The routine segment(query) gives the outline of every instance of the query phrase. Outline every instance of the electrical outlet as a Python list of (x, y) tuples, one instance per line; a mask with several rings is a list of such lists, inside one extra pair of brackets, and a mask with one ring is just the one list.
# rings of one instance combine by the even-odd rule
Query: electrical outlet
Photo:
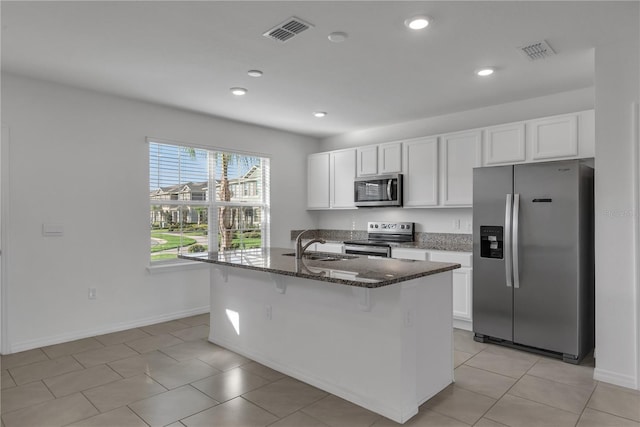
[(453, 222), (453, 229), (455, 230), (459, 230), (460, 228), (461, 220), (459, 219), (454, 219)]
[(88, 299), (96, 299), (96, 288), (89, 288), (88, 291)]
[(265, 308), (265, 316), (267, 320), (271, 320), (272, 318), (272, 308), (270, 305), (266, 305)]

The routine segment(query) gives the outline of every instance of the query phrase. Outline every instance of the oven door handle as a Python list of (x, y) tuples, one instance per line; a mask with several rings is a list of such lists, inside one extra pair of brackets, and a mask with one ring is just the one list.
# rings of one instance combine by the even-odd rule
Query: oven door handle
[(378, 247), (355, 245), (345, 245), (345, 254), (364, 255), (369, 255), (385, 257), (390, 257), (391, 247)]

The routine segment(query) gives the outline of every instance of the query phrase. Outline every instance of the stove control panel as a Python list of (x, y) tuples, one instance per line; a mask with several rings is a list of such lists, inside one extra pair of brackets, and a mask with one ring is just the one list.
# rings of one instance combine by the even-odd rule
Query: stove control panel
[(413, 234), (414, 227), (414, 223), (410, 222), (399, 222), (395, 223), (389, 222), (368, 222), (368, 233), (383, 233), (406, 234)]

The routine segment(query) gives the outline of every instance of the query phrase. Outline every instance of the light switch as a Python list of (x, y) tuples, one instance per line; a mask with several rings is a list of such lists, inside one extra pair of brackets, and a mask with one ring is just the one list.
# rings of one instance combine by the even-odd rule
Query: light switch
[(43, 236), (50, 236), (55, 237), (62, 236), (64, 232), (64, 228), (62, 224), (58, 224), (44, 223), (42, 228), (42, 232)]

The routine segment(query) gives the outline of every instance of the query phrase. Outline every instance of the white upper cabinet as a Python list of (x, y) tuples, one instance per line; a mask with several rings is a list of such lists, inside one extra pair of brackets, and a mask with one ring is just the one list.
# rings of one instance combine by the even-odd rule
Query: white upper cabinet
[(571, 114), (572, 115), (559, 116), (543, 119), (533, 120), (528, 123), (530, 127), (530, 137), (532, 152), (532, 160), (540, 160), (553, 159), (567, 157), (574, 157), (578, 155), (578, 134), (577, 115)]
[(438, 202), (438, 138), (423, 138), (404, 142), (402, 149), (404, 158), (403, 163), (404, 167), (403, 172), (404, 177), (403, 186), (403, 205), (407, 207), (425, 207), (436, 206)]
[(489, 165), (506, 164), (522, 162), (526, 161), (525, 138), (525, 123), (517, 123), (486, 128), (485, 133), (484, 158), (484, 165)]
[(357, 155), (357, 177), (372, 175), (376, 175), (378, 170), (378, 145), (362, 147), (356, 149)]
[(354, 184), (356, 161), (356, 149), (349, 149), (331, 152), (330, 167), (330, 208), (355, 208), (354, 201)]
[(472, 202), (473, 176), (473, 168), (480, 165), (480, 154), (482, 139), (482, 131), (478, 130), (476, 131), (464, 132), (443, 135), (441, 138), (441, 204), (445, 206), (471, 206)]
[(402, 169), (402, 144), (399, 142), (387, 143), (362, 147), (357, 148), (357, 177), (374, 175), (378, 175), (396, 173), (400, 173)]
[(402, 144), (399, 142), (380, 144), (378, 148), (378, 174), (385, 174), (400, 173), (402, 170)]
[(330, 166), (330, 153), (322, 153), (312, 154), (308, 156), (307, 175), (307, 205), (308, 209), (325, 209), (329, 208), (330, 195), (329, 194), (330, 182), (329, 178)]

